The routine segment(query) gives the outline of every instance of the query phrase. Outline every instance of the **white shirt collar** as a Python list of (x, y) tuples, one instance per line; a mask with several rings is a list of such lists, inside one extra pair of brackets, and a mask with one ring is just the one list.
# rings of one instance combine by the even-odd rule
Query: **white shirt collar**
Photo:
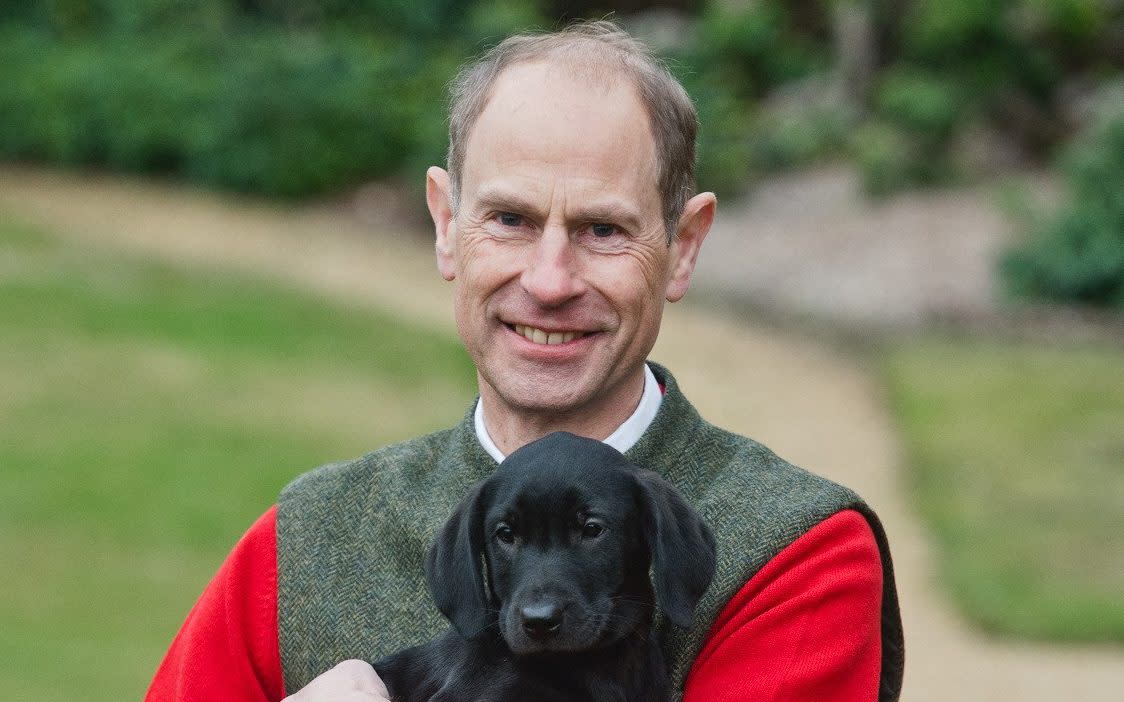
[[(656, 416), (662, 399), (662, 394), (658, 382), (650, 368), (644, 364), (645, 384), (642, 396), (636, 410), (609, 436), (603, 442), (623, 453), (636, 444)], [(482, 402), (478, 400), (474, 413), (474, 424), (477, 437), (483, 448), (498, 462), (502, 462), (505, 457), (490, 437), (485, 423)]]

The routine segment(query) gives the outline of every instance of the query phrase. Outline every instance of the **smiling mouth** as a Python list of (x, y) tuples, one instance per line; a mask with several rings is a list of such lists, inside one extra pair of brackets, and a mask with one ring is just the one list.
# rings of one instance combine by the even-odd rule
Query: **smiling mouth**
[(547, 331), (526, 325), (518, 324), (508, 326), (514, 331), (535, 344), (546, 345), (555, 345), (567, 343), (585, 336), (587, 332), (573, 331)]

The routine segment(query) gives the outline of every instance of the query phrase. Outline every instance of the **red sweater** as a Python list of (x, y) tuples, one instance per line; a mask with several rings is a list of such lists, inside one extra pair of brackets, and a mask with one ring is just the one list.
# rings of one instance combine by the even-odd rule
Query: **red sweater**
[[(876, 701), (881, 659), (880, 622), (882, 575), (878, 549), (868, 523), (858, 512), (844, 511), (820, 523), (772, 559), (730, 600), (715, 621), (687, 679), (684, 702), (785, 701), (793, 702)], [(281, 700), (285, 695), (278, 640), (277, 593), (276, 506), (260, 518), (235, 547), (188, 616), (154, 678), (145, 702), (201, 702), (208, 701), (261, 702)]]

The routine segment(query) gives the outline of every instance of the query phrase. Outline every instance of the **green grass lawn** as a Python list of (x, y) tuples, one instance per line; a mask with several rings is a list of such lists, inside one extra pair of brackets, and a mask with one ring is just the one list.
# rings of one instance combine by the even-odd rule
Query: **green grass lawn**
[(329, 303), (267, 283), (162, 266), (103, 251), (79, 250), (43, 232), (13, 222), (0, 214), (0, 562), (0, 698), (22, 700), (140, 700), (161, 656), (199, 592), (243, 530), (273, 502), (280, 488), (302, 471), (457, 421), (474, 393), (474, 372), (456, 340), (413, 328), (391, 317)]
[(966, 612), (988, 630), (1024, 638), (1124, 642), (1124, 349), (1104, 347), (1067, 348), (973, 342), (926, 341), (890, 349), (886, 367), (892, 403), (905, 439), (913, 489), (920, 511), (928, 521), (941, 549), (940, 577)]

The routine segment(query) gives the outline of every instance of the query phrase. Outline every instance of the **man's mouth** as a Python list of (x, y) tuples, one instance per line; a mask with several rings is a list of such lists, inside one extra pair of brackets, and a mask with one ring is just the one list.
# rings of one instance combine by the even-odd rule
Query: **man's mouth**
[(548, 331), (526, 325), (519, 324), (515, 324), (510, 326), (516, 333), (536, 344), (545, 345), (554, 345), (566, 343), (585, 336), (587, 332), (575, 331)]

